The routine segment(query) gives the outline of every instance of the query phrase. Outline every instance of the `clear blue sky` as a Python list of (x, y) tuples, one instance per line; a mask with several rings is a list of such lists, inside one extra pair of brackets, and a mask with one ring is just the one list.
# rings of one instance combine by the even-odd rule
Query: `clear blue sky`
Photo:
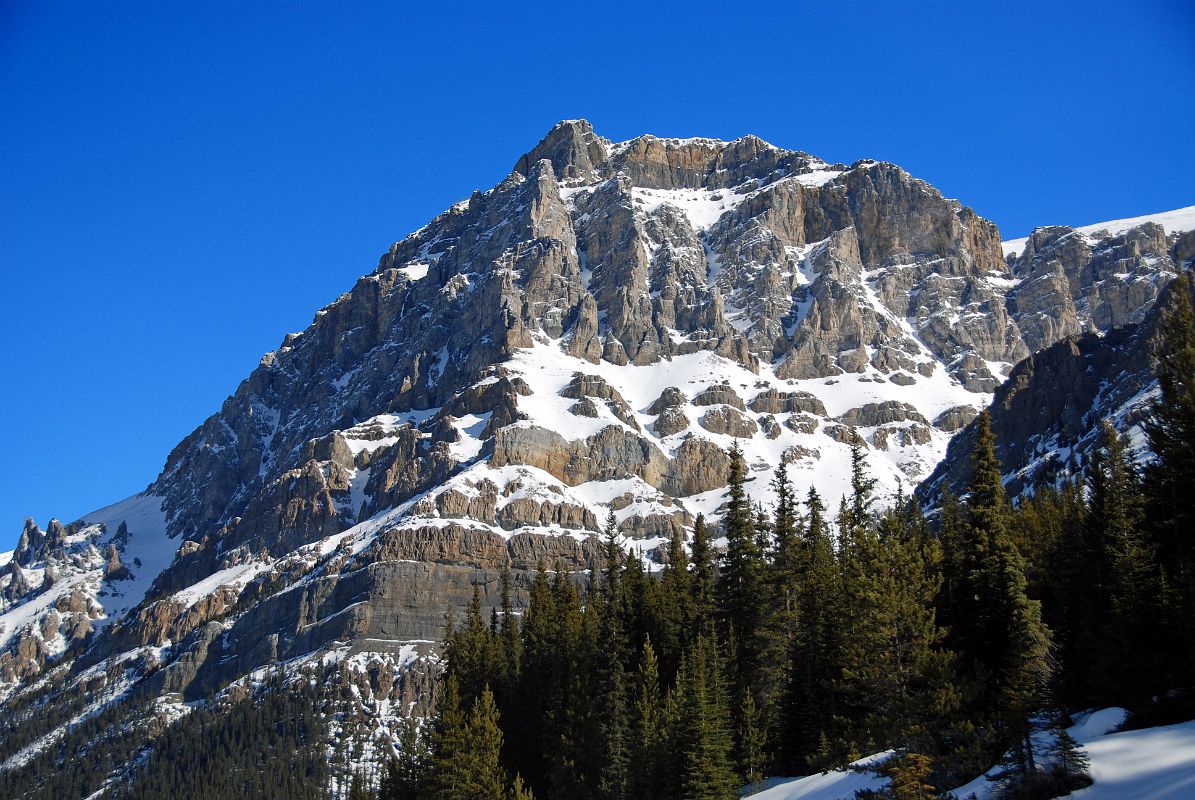
[(0, 550), (13, 545), (24, 517), (71, 519), (140, 490), (155, 477), (171, 447), (217, 407), (268, 350), (372, 268), (388, 245), (474, 189), (491, 187), (560, 118), (588, 117), (600, 133), (617, 141), (642, 133), (732, 138), (748, 133), (837, 162), (867, 157), (895, 161), (997, 222), (1008, 238), (1048, 223), (1086, 223), (1195, 204), (1195, 5), (1190, 0), (1112, 3), (1002, 2), (552, 3), (8, 2), (0, 5)]

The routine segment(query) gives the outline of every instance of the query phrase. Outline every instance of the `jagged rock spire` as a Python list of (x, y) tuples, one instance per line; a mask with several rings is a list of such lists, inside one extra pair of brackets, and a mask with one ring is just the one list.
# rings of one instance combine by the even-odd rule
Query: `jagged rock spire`
[(589, 181), (596, 175), (596, 167), (606, 159), (608, 151), (608, 142), (595, 134), (591, 124), (585, 120), (567, 120), (556, 124), (532, 150), (522, 156), (513, 169), (527, 177), (537, 162), (546, 158), (551, 162), (557, 179), (563, 181)]

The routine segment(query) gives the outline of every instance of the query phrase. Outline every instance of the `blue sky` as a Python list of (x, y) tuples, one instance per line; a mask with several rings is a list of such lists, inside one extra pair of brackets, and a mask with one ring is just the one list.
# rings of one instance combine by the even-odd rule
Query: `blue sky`
[(828, 3), (523, 3), (11, 2), (0, 7), (0, 549), (12, 546), (25, 516), (69, 520), (140, 490), (155, 477), (171, 447), (218, 407), (263, 355), (374, 266), (386, 247), (458, 199), (495, 183), (560, 118), (586, 117), (606, 137), (617, 140), (640, 134), (733, 138), (748, 133), (837, 162), (867, 157), (895, 161), (998, 223), (1008, 239), (1041, 224), (1093, 222), (1195, 204), (1195, 5), (1187, 0), (1129, 3), (832, 2)]

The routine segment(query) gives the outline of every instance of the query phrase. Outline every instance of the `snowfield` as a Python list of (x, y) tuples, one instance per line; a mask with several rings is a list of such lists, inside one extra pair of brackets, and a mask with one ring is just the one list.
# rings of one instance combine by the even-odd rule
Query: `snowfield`
[[(1168, 234), (1180, 233), (1195, 230), (1195, 205), (1170, 211), (1092, 224), (1075, 228), (1076, 231), (1087, 236), (1091, 236), (1100, 232), (1106, 232), (1111, 235), (1118, 235), (1147, 222), (1153, 222), (1162, 226)], [(1018, 254), (1023, 251), (1029, 237), (1023, 237), (1002, 242), (1003, 253), (1006, 257), (1011, 254)]]
[[(1195, 796), (1195, 720), (1180, 724), (1116, 733), (1110, 732), (1124, 722), (1127, 712), (1119, 708), (1108, 708), (1077, 718), (1078, 722), (1068, 730), (1091, 759), (1090, 772), (1095, 784), (1068, 795), (1075, 800), (1184, 800)], [(892, 751), (887, 751), (853, 762), (854, 770), (835, 770), (795, 779), (770, 779), (768, 789), (744, 796), (754, 800), (851, 800), (859, 789), (881, 789), (887, 782), (867, 768), (883, 761)], [(994, 800), (993, 784), (983, 775), (971, 782), (950, 791), (959, 799)]]

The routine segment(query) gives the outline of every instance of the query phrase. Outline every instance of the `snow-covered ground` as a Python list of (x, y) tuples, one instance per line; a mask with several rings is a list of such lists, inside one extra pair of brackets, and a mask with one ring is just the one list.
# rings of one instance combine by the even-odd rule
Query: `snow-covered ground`
[[(1110, 707), (1081, 717), (1069, 731), (1089, 757), (1094, 785), (1069, 795), (1076, 800), (1184, 800), (1195, 796), (1195, 720), (1180, 724), (1116, 733), (1109, 732), (1125, 721), (1126, 711)], [(856, 770), (836, 770), (796, 779), (772, 779), (768, 788), (747, 796), (752, 800), (851, 800), (858, 789), (880, 789), (887, 781), (866, 768), (882, 761), (888, 753), (880, 753), (855, 762)], [(951, 792), (957, 797), (966, 800), (973, 795), (979, 800), (991, 800), (995, 797), (992, 783), (983, 775)]]
[[(1171, 211), (1097, 223), (1079, 227), (1074, 230), (1086, 235), (1092, 235), (1104, 231), (1111, 235), (1117, 235), (1147, 222), (1153, 222), (1160, 225), (1170, 234), (1195, 230), (1195, 204)], [(1023, 251), (1029, 236), (1003, 241), (1002, 246), (1004, 255), (1017, 254)]]

